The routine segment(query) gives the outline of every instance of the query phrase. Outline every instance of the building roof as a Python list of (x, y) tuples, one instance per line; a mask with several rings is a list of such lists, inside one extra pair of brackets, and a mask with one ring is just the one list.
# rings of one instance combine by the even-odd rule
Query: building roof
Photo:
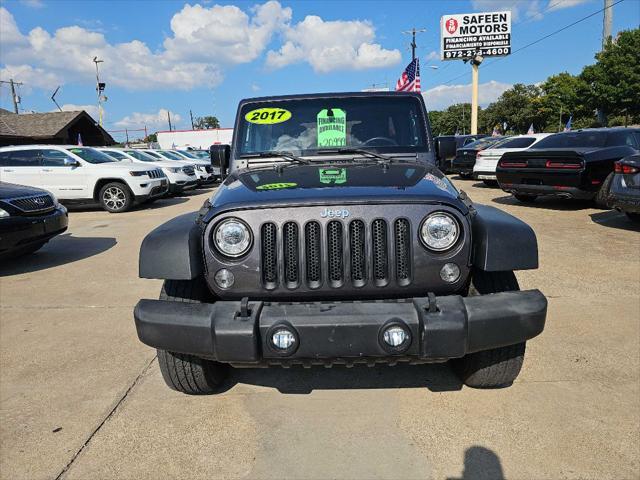
[(83, 111), (60, 112), (17, 114), (0, 108), (0, 135), (30, 137), (52, 137), (57, 134), (78, 117), (84, 113)]

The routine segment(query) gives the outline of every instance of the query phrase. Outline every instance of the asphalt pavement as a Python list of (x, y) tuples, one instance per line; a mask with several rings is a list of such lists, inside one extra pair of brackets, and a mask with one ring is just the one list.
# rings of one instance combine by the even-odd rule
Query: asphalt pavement
[(523, 205), (501, 190), (453, 178), (476, 202), (496, 206), (527, 221), (538, 235), (541, 269), (516, 273), (522, 289), (540, 288), (549, 298), (547, 325), (541, 336), (528, 343), (524, 367), (517, 381), (507, 389), (476, 390), (461, 386), (447, 364), (366, 368), (234, 370), (222, 394), (192, 398), (165, 387), (153, 350), (138, 342), (131, 312), (139, 298), (157, 298), (162, 282), (137, 278), (138, 251), (145, 234), (174, 215), (197, 210), (212, 191), (199, 191), (188, 196), (158, 201), (150, 207), (116, 215), (93, 209), (71, 211), (69, 230), (32, 256), (0, 264), (0, 479), (155, 479), (159, 478), (340, 479), (635, 479), (640, 478), (640, 230), (618, 212), (595, 209), (591, 203), (549, 200)]

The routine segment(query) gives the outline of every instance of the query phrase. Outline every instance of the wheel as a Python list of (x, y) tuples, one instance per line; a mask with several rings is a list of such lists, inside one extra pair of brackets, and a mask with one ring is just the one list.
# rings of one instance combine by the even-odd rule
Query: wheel
[[(452, 366), (462, 382), (469, 387), (480, 388), (493, 388), (510, 386), (517, 377), (523, 364), (526, 342), (473, 353), (452, 361)], [(517, 279), (512, 271), (494, 272), (488, 272), (476, 270), (473, 274), (469, 295), (486, 294), (519, 290)]]
[[(183, 393), (193, 395), (210, 394), (216, 392), (225, 380), (228, 369), (227, 365), (187, 354), (178, 353), (157, 349), (157, 355), (161, 373), (165, 382), (170, 388)], [(214, 300), (203, 278), (199, 278), (192, 280), (183, 281), (173, 280), (165, 280), (159, 296), (160, 300), (172, 301), (186, 303), (195, 303), (210, 302)]]
[(514, 197), (519, 201), (525, 203), (532, 203), (536, 200), (537, 196), (538, 195), (520, 194), (513, 194)]
[(625, 212), (625, 215), (632, 221), (636, 223), (640, 223), (640, 213)]
[(614, 173), (612, 171), (605, 179), (598, 191), (594, 199), (597, 206), (601, 208), (608, 208), (608, 203), (611, 184), (613, 180)]
[(111, 213), (119, 213), (124, 212), (131, 208), (133, 201), (133, 195), (130, 190), (125, 184), (118, 182), (111, 182), (103, 186), (100, 191), (99, 198), (103, 209)]
[(495, 180), (483, 180), (483, 183), (488, 187), (496, 187), (498, 186), (498, 182)]

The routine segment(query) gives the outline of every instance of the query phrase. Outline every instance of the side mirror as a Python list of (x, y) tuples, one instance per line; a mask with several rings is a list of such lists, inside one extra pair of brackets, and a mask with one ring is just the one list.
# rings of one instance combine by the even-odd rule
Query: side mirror
[(230, 145), (212, 145), (209, 149), (211, 164), (214, 167), (220, 167), (221, 177), (225, 177), (229, 165), (230, 155)]
[(70, 158), (64, 158), (63, 160), (63, 164), (64, 166), (75, 167), (79, 167), (81, 164), (77, 160)]

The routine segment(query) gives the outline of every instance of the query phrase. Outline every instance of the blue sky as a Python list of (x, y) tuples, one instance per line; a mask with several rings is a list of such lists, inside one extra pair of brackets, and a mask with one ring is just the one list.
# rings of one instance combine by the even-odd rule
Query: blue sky
[[(85, 108), (95, 117), (95, 71), (92, 59), (95, 54), (106, 61), (101, 66), (101, 75), (106, 82), (105, 127), (109, 130), (132, 128), (166, 129), (166, 110), (171, 111), (177, 128), (189, 128), (189, 108), (195, 115), (216, 114), (224, 126), (231, 126), (239, 99), (252, 96), (306, 92), (359, 90), (373, 84), (393, 84), (410, 58), (409, 37), (400, 33), (414, 26), (428, 29), (417, 38), (422, 67), (422, 82), (429, 108), (438, 109), (470, 98), (470, 67), (459, 61), (439, 62), (439, 19), (444, 14), (483, 11), (511, 10), (514, 16), (512, 37), (514, 50), (602, 8), (603, 0), (556, 0), (352, 1), (245, 2), (113, 1), (16, 0), (0, 2), (0, 78), (20, 80), (23, 111), (49, 111), (55, 108), (49, 97), (57, 86), (62, 85), (56, 99), (66, 109)], [(535, 83), (564, 70), (575, 74), (592, 61), (601, 44), (602, 18), (601, 13), (530, 48), (480, 69), (480, 104), (488, 104), (513, 83)], [(640, 20), (640, 0), (625, 0), (614, 7), (614, 31), (638, 27)], [(0, 106), (11, 109), (11, 99), (6, 85), (1, 86)]]

